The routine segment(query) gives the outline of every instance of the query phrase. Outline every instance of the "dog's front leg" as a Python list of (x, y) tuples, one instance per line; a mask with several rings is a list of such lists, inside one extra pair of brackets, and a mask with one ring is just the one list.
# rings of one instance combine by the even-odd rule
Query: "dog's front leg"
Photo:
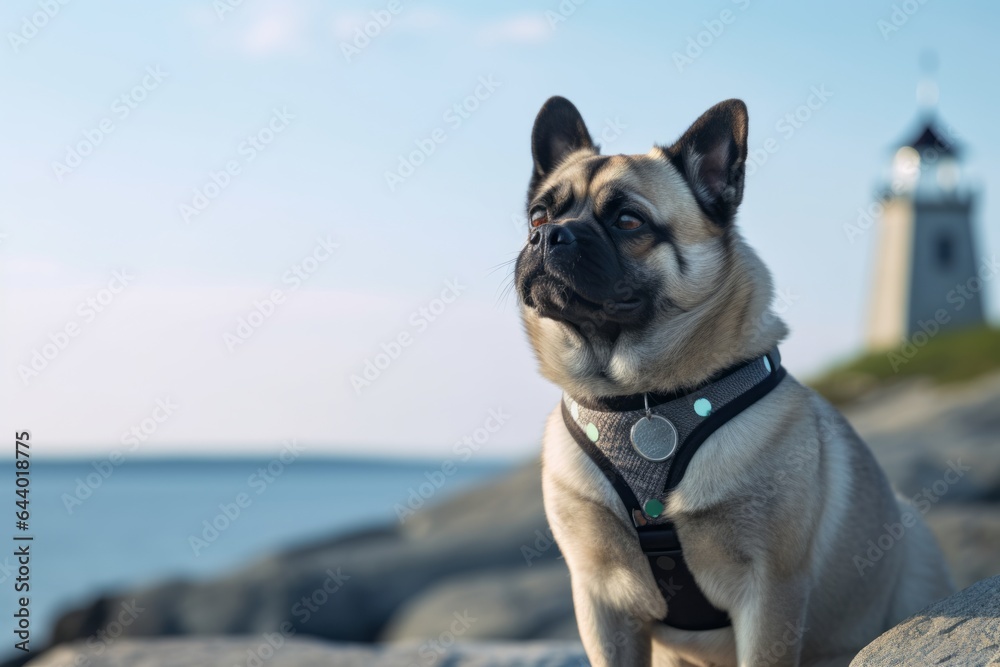
[[(568, 494), (552, 494), (547, 499), (554, 534), (564, 554), (571, 573), (573, 598), (580, 635), (593, 667), (615, 667), (649, 666), (651, 651), (650, 622), (666, 616), (666, 603), (658, 588), (633, 530), (626, 526), (610, 509)], [(588, 511), (569, 513), (565, 509), (585, 506)]]
[(597, 597), (585, 583), (573, 583), (573, 598), (577, 622), (583, 644), (592, 667), (650, 667), (651, 641), (648, 622), (641, 621), (630, 613), (613, 607)]
[(546, 508), (554, 535), (570, 569), (574, 604), (580, 636), (593, 667), (647, 667), (650, 663), (651, 643), (649, 623), (666, 616), (666, 603), (657, 586), (634, 531), (608, 507), (590, 500), (565, 485), (546, 480)]
[(798, 576), (778, 582), (772, 576), (755, 577), (742, 605), (730, 610), (735, 634), (739, 667), (799, 667), (803, 636), (806, 631), (805, 620), (809, 589), (805, 576)]

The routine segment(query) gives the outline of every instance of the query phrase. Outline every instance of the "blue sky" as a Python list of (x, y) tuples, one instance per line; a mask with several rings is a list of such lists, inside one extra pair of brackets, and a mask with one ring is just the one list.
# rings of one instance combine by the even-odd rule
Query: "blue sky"
[[(988, 2), (843, 2), (834, 7), (742, 0), (644, 6), (605, 2), (415, 3), (246, 0), (224, 12), (212, 1), (160, 3), (70, 2), (26, 29), (44, 3), (16, 0), (1, 9), (0, 88), (3, 92), (0, 177), (2, 400), (9, 429), (32, 429), (41, 448), (54, 454), (107, 455), (136, 427), (144, 436), (129, 454), (276, 452), (284, 438), (295, 438), (317, 452), (449, 457), (456, 443), (489, 423), (491, 409), (508, 416), (481, 446), (482, 457), (522, 456), (536, 450), (543, 421), (559, 391), (538, 377), (511, 298), (497, 299), (508, 269), (492, 270), (515, 255), (525, 235), (518, 221), (530, 168), (529, 133), (536, 109), (552, 93), (567, 96), (578, 105), (595, 136), (608, 129), (605, 152), (639, 152), (677, 137), (704, 109), (725, 98), (740, 97), (750, 106), (750, 150), (773, 138), (779, 148), (749, 176), (738, 224), (772, 269), (792, 334), (783, 351), (792, 372), (805, 377), (860, 347), (876, 229), (851, 242), (845, 233), (884, 175), (894, 145), (915, 123), (919, 53), (932, 47), (939, 56), (940, 112), (968, 147), (967, 167), (985, 191), (978, 214), (980, 251), (988, 255), (1000, 248), (1000, 171), (988, 157), (1000, 153), (1000, 132), (991, 112), (999, 96), (987, 72), (998, 61), (995, 34), (1000, 7)], [(385, 176), (421, 144), (435, 149), (392, 189)], [(348, 59), (343, 52), (374, 12), (392, 19)], [(19, 373), (46, 344), (57, 345), (68, 326), (76, 331), (35, 376)], [(351, 384), (384, 347), (398, 352), (368, 385)], [(790, 132), (781, 119), (805, 104), (816, 89), (827, 98)], [(61, 168), (71, 147), (101, 139), (70, 171)], [(255, 309), (261, 312), (247, 339), (231, 342)], [(1000, 291), (990, 286), (987, 297), (995, 320)], [(208, 204), (196, 215), (183, 215), (182, 205)], [(157, 399), (178, 406), (166, 416)]]

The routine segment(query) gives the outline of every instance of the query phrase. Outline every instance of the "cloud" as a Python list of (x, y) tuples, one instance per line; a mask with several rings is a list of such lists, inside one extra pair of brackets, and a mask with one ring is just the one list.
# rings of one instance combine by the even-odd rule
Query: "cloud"
[(306, 42), (305, 29), (306, 25), (305, 14), (300, 8), (293, 5), (286, 5), (280, 10), (271, 10), (255, 16), (243, 35), (241, 45), (246, 53), (253, 55), (268, 55), (301, 51)]
[[(410, 34), (425, 37), (434, 37), (443, 35), (472, 37), (477, 44), (491, 46), (507, 43), (539, 43), (548, 39), (552, 32), (542, 13), (526, 13), (489, 20), (477, 20), (464, 18), (456, 14), (425, 7), (405, 8), (381, 28), (380, 34)], [(378, 23), (378, 19), (370, 12), (350, 11), (337, 14), (332, 21), (332, 31), (335, 38), (341, 41), (353, 40), (359, 29), (364, 30), (367, 23)]]
[(220, 15), (204, 6), (189, 7), (183, 16), (190, 25), (211, 39), (211, 47), (255, 58), (283, 55), (301, 55), (325, 52), (331, 35), (339, 43), (352, 42), (361, 30), (370, 38), (376, 34), (382, 41), (402, 34), (426, 38), (447, 37), (450, 41), (462, 40), (473, 47), (490, 47), (506, 44), (536, 44), (546, 41), (553, 34), (542, 13), (524, 13), (491, 18), (471, 18), (437, 8), (404, 6), (396, 15), (384, 7), (369, 11), (350, 9), (331, 13), (320, 4), (310, 0), (289, 0), (280, 4), (253, 5), (245, 2)]
[(550, 26), (541, 14), (525, 14), (490, 23), (479, 30), (479, 39), (484, 43), (490, 45), (501, 43), (539, 43), (548, 39), (552, 33)]
[(213, 10), (205, 6), (189, 7), (183, 14), (189, 25), (208, 37), (211, 48), (257, 58), (278, 55), (301, 55), (309, 52), (317, 37), (316, 31), (311, 29), (319, 5), (308, 0), (288, 0), (279, 4), (254, 5), (247, 3), (231, 6), (226, 11)]
[[(341, 41), (353, 40), (358, 30), (365, 31), (368, 23), (380, 24), (380, 31), (392, 31), (398, 33), (421, 34), (438, 34), (461, 28), (460, 23), (454, 15), (433, 8), (416, 7), (404, 8), (398, 15), (392, 15), (387, 22), (383, 16), (381, 20), (371, 12), (355, 11), (347, 11), (339, 13), (333, 18), (332, 25), (334, 37)], [(370, 28), (369, 33), (374, 31)]]

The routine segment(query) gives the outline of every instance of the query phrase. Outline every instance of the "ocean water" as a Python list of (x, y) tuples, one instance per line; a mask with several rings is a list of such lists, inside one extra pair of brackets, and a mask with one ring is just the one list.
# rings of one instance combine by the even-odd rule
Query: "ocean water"
[[(86, 480), (97, 481), (91, 461), (32, 461), (30, 498), (31, 570), (30, 606), (33, 648), (47, 641), (56, 617), (71, 606), (82, 604), (99, 592), (151, 583), (172, 576), (199, 578), (219, 574), (275, 551), (376, 523), (397, 521), (395, 503), (405, 504), (410, 491), (427, 481), (425, 475), (441, 468), (441, 460), (397, 462), (353, 459), (297, 459), (279, 468), (273, 458), (210, 460), (129, 460), (119, 466), (85, 498)], [(511, 463), (461, 462), (429, 500), (435, 501), (508, 470)], [(0, 551), (0, 607), (4, 619), (13, 619), (17, 595), (14, 591), (17, 563), (12, 548)], [(8, 536), (14, 532), (13, 464), (8, 460), (11, 493)], [(212, 540), (206, 540), (204, 521), (224, 526)], [(227, 505), (231, 516), (242, 502), (238, 517), (231, 520), (217, 519)], [(8, 620), (3, 632), (9, 637), (14, 624)], [(0, 655), (10, 655), (10, 645), (0, 648)], [(203, 541), (192, 546), (192, 535)]]

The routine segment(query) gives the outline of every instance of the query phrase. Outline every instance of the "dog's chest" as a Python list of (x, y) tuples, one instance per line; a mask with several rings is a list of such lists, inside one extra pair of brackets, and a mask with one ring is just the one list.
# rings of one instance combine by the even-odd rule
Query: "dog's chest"
[(562, 414), (566, 429), (580, 448), (607, 476), (636, 526), (664, 524), (668, 522), (665, 512), (668, 496), (680, 483), (695, 453), (713, 432), (780, 382), (785, 374), (775, 351), (745, 364), (699, 390), (650, 406), (647, 399), (644, 406), (633, 409), (617, 409), (621, 404), (610, 403), (584, 405), (567, 395), (562, 398)]

